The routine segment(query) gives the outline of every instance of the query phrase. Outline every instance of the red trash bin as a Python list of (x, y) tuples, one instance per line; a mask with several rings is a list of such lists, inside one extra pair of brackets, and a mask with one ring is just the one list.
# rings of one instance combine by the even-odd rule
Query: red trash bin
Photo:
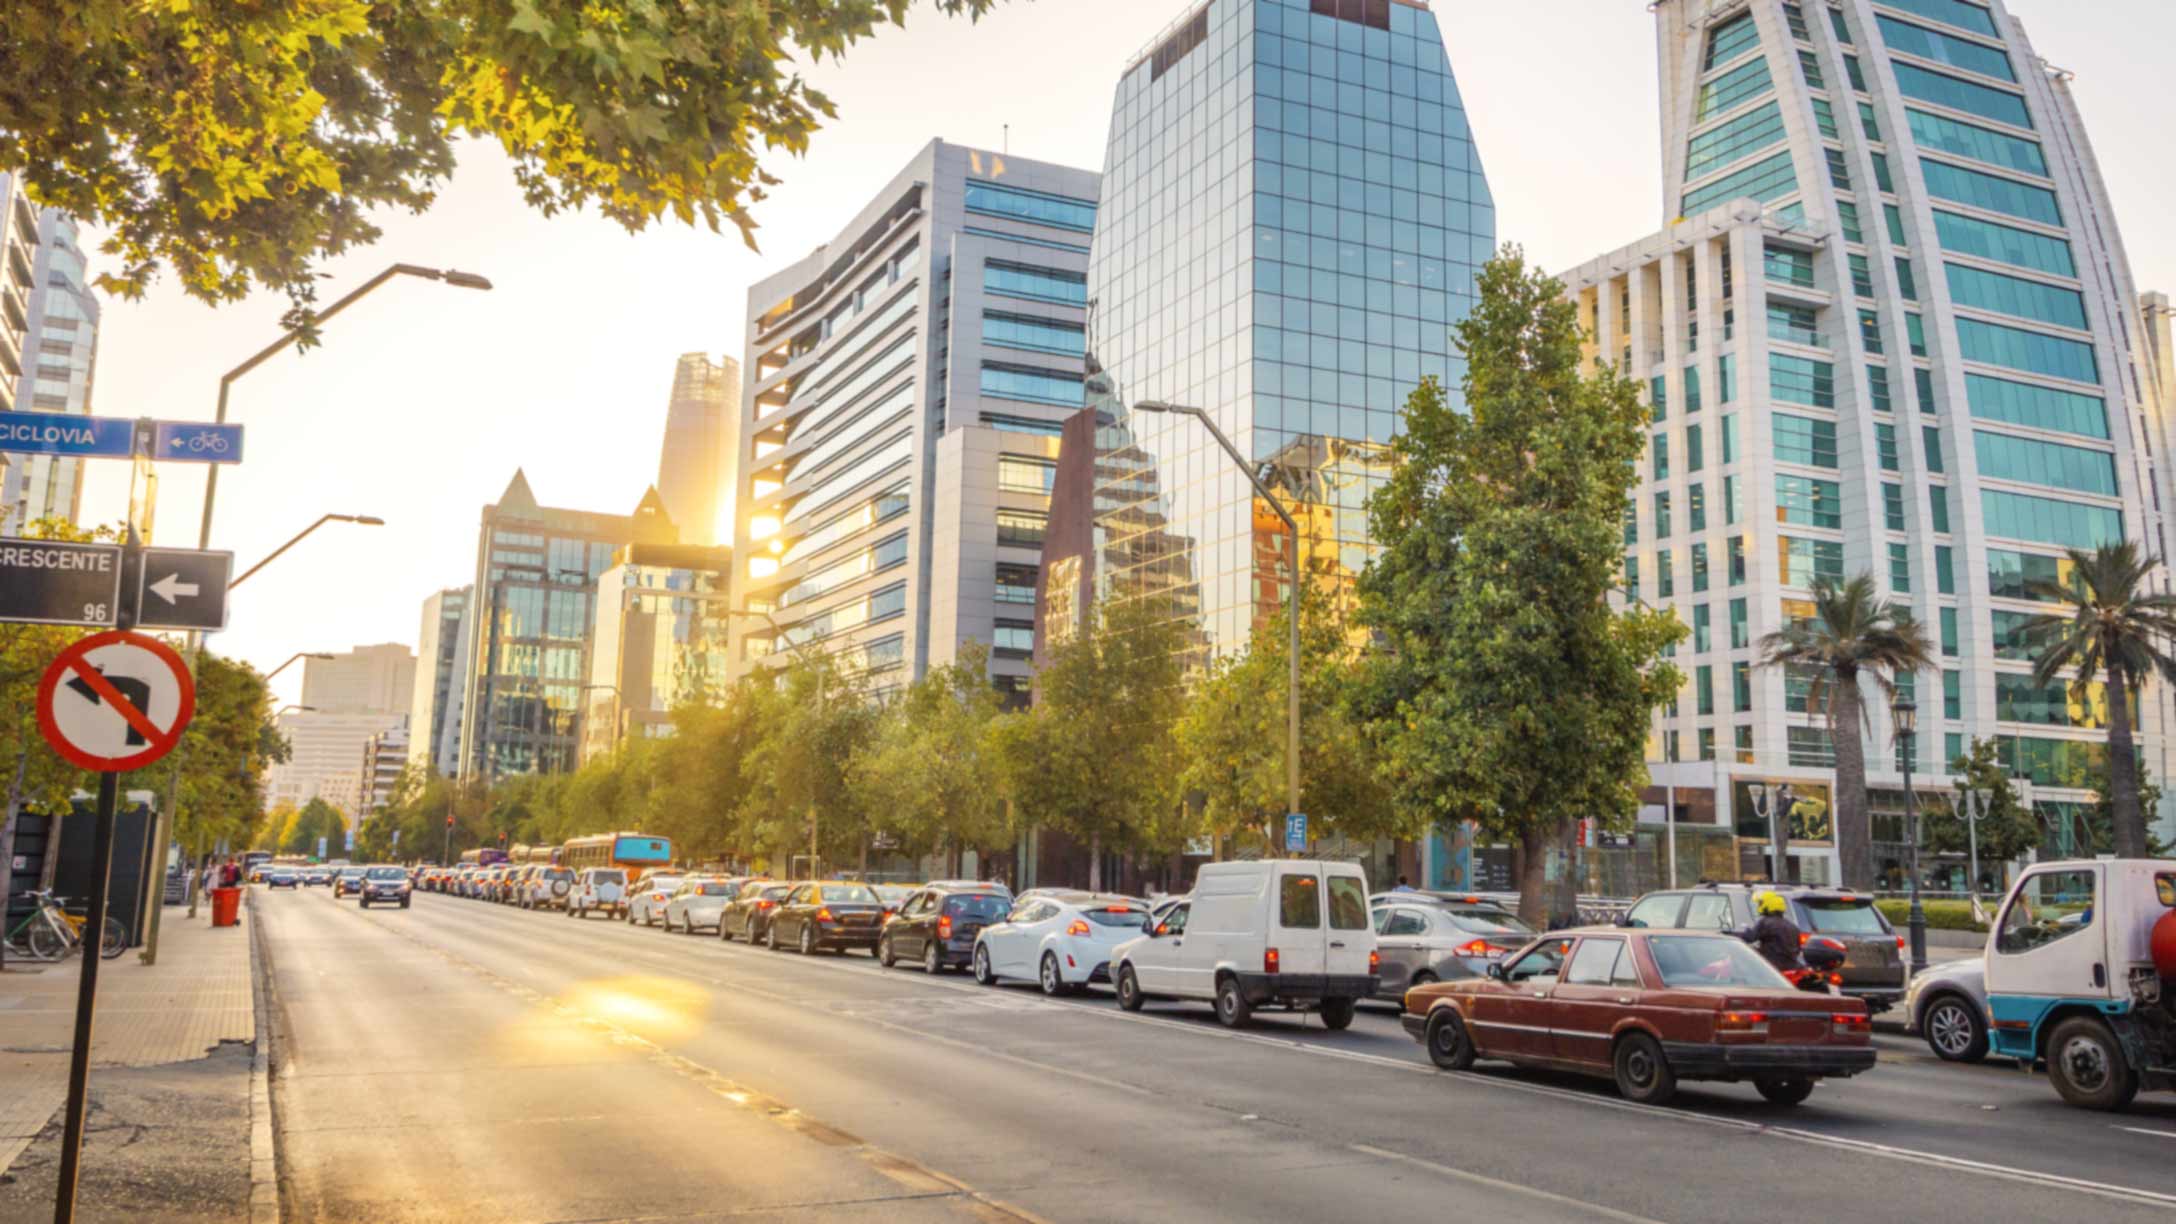
[(238, 926), (241, 889), (237, 887), (216, 887), (211, 889), (212, 911), (212, 926), (217, 927)]

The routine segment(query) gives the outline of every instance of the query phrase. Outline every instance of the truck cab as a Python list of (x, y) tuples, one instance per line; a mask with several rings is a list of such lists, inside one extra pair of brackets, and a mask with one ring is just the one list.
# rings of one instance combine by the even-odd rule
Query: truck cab
[(2105, 1110), (2124, 1109), (2139, 1091), (2176, 1090), (2176, 964), (2156, 961), (2157, 931), (2164, 950), (2176, 939), (2176, 860), (2053, 861), (2033, 866), (2013, 886), (1988, 937), (1985, 958), (1992, 1052), (2021, 1059), (2028, 1066), (2044, 1060), (2055, 1088), (2070, 1105)]

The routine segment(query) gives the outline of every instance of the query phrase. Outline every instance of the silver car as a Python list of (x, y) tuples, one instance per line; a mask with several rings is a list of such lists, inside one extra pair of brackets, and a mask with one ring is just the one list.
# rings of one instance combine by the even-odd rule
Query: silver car
[(683, 880), (667, 901), (663, 911), (664, 926), (669, 931), (677, 930), (692, 935), (703, 929), (718, 931), (721, 912), (738, 894), (746, 879), (690, 876)]
[(1488, 902), (1461, 903), (1416, 896), (1413, 901), (1397, 900), (1373, 909), (1380, 963), (1377, 999), (1402, 1001), (1407, 989), (1437, 981), (1482, 977), (1498, 958), (1528, 944), (1538, 932), (1508, 911)]
[(1985, 987), (1985, 961), (1983, 955), (1932, 966), (1911, 979), (1904, 1001), (1908, 1033), (1923, 1036), (1934, 1054), (1945, 1061), (1975, 1063), (1982, 1061), (1989, 1052), (1989, 1010)]

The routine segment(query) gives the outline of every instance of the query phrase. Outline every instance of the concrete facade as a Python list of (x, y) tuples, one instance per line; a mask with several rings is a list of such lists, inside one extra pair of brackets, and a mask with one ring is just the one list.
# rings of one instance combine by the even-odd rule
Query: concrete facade
[(414, 764), (446, 777), (456, 774), (468, 644), (471, 587), (460, 587), (436, 592), (423, 603), (417, 651), (417, 670), (410, 716), (409, 759)]
[(417, 674), (417, 659), (409, 647), (395, 642), (354, 648), (328, 659), (305, 658), (302, 704), (318, 712), (336, 714), (360, 713), (408, 715), (412, 710)]
[[(22, 340), (23, 375), (14, 394), (13, 409), (87, 416), (91, 411), (101, 304), (89, 288), (87, 264), (74, 219), (50, 207), (38, 214), (33, 289), (29, 295), (28, 324)], [(6, 456), (7, 467), (0, 481), (0, 534), (20, 534), (27, 524), (43, 518), (79, 520), (85, 459), (50, 456)]]

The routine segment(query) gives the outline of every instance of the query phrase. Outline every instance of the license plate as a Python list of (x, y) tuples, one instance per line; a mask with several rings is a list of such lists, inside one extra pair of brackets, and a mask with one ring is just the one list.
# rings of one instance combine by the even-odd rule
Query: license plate
[(1799, 1044), (1821, 1041), (1827, 1034), (1830, 1021), (1825, 1017), (1777, 1017), (1770, 1020), (1770, 1037), (1772, 1041), (1793, 1044)]

